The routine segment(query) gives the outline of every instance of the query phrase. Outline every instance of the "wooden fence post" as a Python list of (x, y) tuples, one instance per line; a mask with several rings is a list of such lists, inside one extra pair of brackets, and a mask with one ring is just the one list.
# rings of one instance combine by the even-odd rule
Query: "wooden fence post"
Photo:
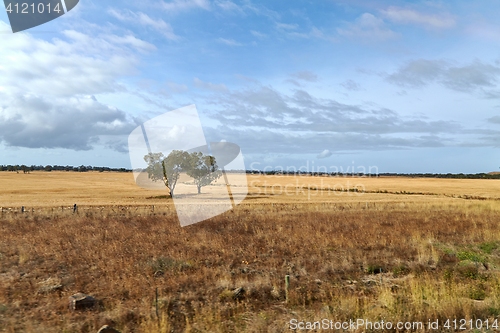
[(289, 289), (290, 277), (291, 276), (287, 275), (285, 277), (285, 294), (286, 302), (290, 301), (289, 300)]

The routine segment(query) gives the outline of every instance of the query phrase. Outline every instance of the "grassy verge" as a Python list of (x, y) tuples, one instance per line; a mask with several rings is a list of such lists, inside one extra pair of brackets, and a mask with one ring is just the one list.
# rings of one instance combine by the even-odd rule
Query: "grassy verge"
[[(290, 332), (290, 320), (312, 321), (324, 319), (346, 321), (361, 318), (396, 322), (456, 319), (493, 320), (500, 315), (500, 211), (488, 202), (448, 205), (416, 204), (403, 207), (399, 204), (341, 204), (312, 202), (301, 204), (279, 204), (243, 205), (214, 219), (184, 228), (179, 227), (174, 211), (157, 209), (138, 214), (136, 209), (81, 211), (77, 214), (54, 211), (5, 215), (0, 222), (0, 332), (95, 332), (102, 324), (112, 324), (123, 332)], [(100, 301), (94, 310), (73, 313), (68, 310), (68, 296), (78, 292), (90, 293)], [(285, 291), (285, 278), (288, 274), (290, 281), (289, 289)]]

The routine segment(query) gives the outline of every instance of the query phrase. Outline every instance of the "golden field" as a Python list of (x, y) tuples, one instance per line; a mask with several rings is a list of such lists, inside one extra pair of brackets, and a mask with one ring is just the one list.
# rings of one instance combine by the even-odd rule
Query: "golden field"
[[(426, 323), (422, 328), (416, 326), (405, 331), (427, 331), (427, 321), (467, 320), (466, 331), (497, 331), (483, 325), (500, 319), (500, 180), (469, 180), (401, 178), (311, 177), (244, 175), (250, 185), (248, 198), (233, 210), (203, 222), (181, 228), (170, 200), (165, 198), (166, 190), (147, 190), (136, 187), (131, 173), (34, 172), (30, 174), (0, 172), (0, 289), (0, 332), (95, 332), (106, 323), (123, 332), (290, 332), (293, 320), (312, 322), (324, 319), (341, 322), (363, 318), (372, 321)], [(74, 312), (68, 309), (68, 297), (78, 292), (92, 294), (99, 302), (94, 309)], [(394, 332), (399, 330), (360, 327), (343, 331)], [(203, 191), (219, 191), (224, 187), (216, 185)], [(80, 206), (74, 215), (70, 208), (75, 202)], [(289, 276), (289, 287), (285, 287), (285, 276)], [(21, 205), (27, 208), (25, 213), (20, 212)], [(242, 186), (242, 180), (231, 185)]]
[[(451, 197), (469, 196), (500, 200), (500, 179), (448, 179), (385, 177), (376, 178), (364, 177), (330, 177), (242, 175), (236, 176), (246, 178), (249, 186), (249, 198), (254, 202), (300, 202), (313, 200), (322, 202), (339, 201), (407, 201), (437, 199)], [(154, 198), (167, 195), (166, 189), (156, 190), (145, 189), (136, 185), (132, 173), (104, 172), (88, 172), (84, 173), (72, 172), (45, 172), (41, 171), (28, 174), (7, 172), (0, 172), (0, 207), (46, 207), (71, 206), (75, 203), (93, 206), (136, 205), (164, 204), (166, 200)], [(367, 193), (341, 192), (355, 188)], [(240, 186), (243, 182), (237, 181), (234, 185)], [(220, 179), (216, 187), (222, 188)], [(395, 195), (379, 195), (381, 194), (397, 194)]]

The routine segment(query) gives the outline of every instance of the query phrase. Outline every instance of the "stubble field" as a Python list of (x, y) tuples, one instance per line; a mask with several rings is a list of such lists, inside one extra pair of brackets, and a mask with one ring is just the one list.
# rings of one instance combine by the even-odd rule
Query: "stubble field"
[[(429, 331), (427, 322), (440, 320), (440, 331), (446, 331), (445, 320), (451, 320), (449, 330), (453, 331), (453, 320), (466, 320), (466, 331), (473, 331), (481, 323), (480, 331), (495, 331), (494, 324), (500, 314), (500, 181), (435, 179), (284, 176), (248, 175), (249, 193), (247, 199), (233, 210), (203, 222), (181, 228), (172, 203), (163, 189), (155, 191), (138, 188), (129, 173), (108, 173), (38, 172), (23, 174), (1, 172), (0, 180), (0, 332), (96, 332), (103, 324), (110, 324), (122, 332), (290, 332), (299, 321), (304, 325), (325, 319), (337, 322), (362, 319), (374, 322), (414, 323), (408, 331)], [(78, 292), (90, 294), (99, 301), (94, 308), (83, 311), (69, 311), (68, 297)], [(360, 325), (356, 330), (349, 326), (345, 331), (384, 331)], [(203, 191), (218, 191), (223, 186), (214, 186)], [(79, 208), (76, 214), (70, 209), (76, 202)]]

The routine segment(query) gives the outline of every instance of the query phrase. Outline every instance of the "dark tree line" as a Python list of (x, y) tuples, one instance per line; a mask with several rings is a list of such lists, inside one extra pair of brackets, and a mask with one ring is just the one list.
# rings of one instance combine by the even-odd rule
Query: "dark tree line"
[(86, 166), (82, 165), (77, 167), (66, 165), (67, 166), (53, 165), (33, 165), (29, 166), (25, 165), (0, 165), (0, 171), (18, 172), (29, 173), (33, 171), (45, 171), (49, 172), (53, 171), (82, 172), (94, 171), (103, 172), (107, 171), (108, 172), (112, 171), (115, 172), (131, 172), (131, 170), (124, 168), (97, 167), (93, 166)]
[(344, 173), (332, 172), (333, 173), (324, 172), (289, 171), (275, 170), (267, 171), (251, 170), (241, 171), (250, 174), (273, 175), (289, 175), (293, 176), (304, 175), (316, 176), (335, 177), (367, 177), (371, 178), (376, 177), (398, 177), (421, 178), (438, 178), (461, 179), (500, 179), (500, 174), (483, 173), (469, 174), (460, 173), (456, 174), (448, 173), (444, 174), (434, 173), (381, 173), (375, 174), (353, 173)]
[[(275, 175), (302, 175), (340, 177), (347, 177), (351, 176), (358, 177), (398, 177), (425, 178), (438, 178), (461, 179), (500, 179), (500, 174), (482, 173), (472, 174), (460, 173), (456, 174), (448, 173), (444, 174), (438, 173), (380, 173), (376, 174), (350, 173), (342, 173), (312, 172), (298, 171), (298, 172), (278, 170), (265, 171), (255, 170), (244, 170), (234, 171), (230, 171), (250, 174)], [(25, 165), (0, 165), (0, 172), (5, 171), (23, 173), (29, 173), (33, 171), (52, 171), (85, 172), (89, 171), (108, 172), (131, 172), (132, 170), (124, 168), (117, 168), (89, 166), (82, 165), (77, 167), (66, 165), (67, 166), (53, 165), (33, 165), (29, 166)]]

